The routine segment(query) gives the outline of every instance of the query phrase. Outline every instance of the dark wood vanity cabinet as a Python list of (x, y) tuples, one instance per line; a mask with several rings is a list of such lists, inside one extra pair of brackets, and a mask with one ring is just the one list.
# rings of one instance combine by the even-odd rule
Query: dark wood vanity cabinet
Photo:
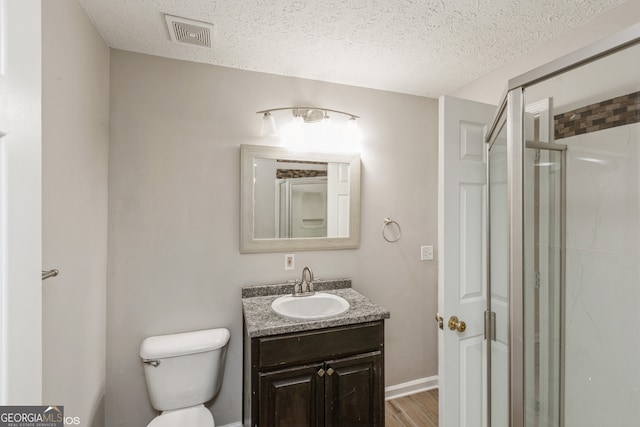
[(381, 350), (348, 358), (327, 362), (327, 373), (325, 377), (325, 409), (324, 426), (384, 426), (384, 385), (382, 379), (376, 374), (382, 365), (382, 359)]
[(294, 425), (319, 427), (323, 425), (323, 380), (317, 373), (322, 369), (322, 365), (312, 365), (308, 366), (297, 367), (269, 372), (259, 373), (258, 400), (258, 422), (252, 425), (267, 426), (277, 426)]
[(342, 426), (355, 427), (384, 426), (384, 336), (383, 321), (331, 328), (314, 331), (261, 337), (250, 339), (245, 332), (244, 415), (244, 425), (254, 427)]

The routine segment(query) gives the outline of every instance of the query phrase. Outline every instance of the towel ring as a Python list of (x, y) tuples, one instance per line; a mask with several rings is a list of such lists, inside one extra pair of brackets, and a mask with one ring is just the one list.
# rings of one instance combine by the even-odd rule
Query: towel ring
[[(401, 235), (401, 228), (399, 224), (395, 221), (390, 219), (391, 218), (384, 218), (384, 223), (382, 227), (382, 235), (384, 239), (388, 242), (392, 243), (396, 242), (400, 239)], [(397, 230), (397, 235), (392, 237), (388, 237), (386, 231), (388, 226), (392, 226), (390, 225), (394, 225)]]

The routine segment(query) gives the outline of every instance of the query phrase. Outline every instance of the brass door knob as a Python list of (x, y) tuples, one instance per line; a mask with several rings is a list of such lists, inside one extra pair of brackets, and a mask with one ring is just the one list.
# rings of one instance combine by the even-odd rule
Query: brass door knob
[(326, 372), (328, 376), (330, 376), (335, 372), (333, 368), (328, 368)]
[(453, 316), (449, 319), (448, 324), (448, 326), (451, 331), (456, 330), (461, 333), (465, 331), (466, 329), (466, 323), (463, 321), (459, 320), (457, 316)]

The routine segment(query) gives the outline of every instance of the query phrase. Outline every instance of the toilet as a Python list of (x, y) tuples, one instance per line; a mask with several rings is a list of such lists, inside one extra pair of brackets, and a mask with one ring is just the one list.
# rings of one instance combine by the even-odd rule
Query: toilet
[(147, 427), (215, 427), (215, 423), (210, 411), (203, 405), (218, 393), (222, 381), (227, 344), (230, 337), (229, 331), (223, 328), (149, 337), (141, 343), (140, 356), (144, 364), (144, 371), (147, 388), (152, 406), (162, 413), (149, 423)]

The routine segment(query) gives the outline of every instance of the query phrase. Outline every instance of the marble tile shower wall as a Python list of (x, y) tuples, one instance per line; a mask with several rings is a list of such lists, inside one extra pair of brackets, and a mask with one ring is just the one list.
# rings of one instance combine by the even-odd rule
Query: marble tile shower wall
[[(565, 420), (567, 426), (625, 426), (638, 425), (640, 410), (638, 403), (638, 392), (640, 385), (640, 327), (638, 321), (640, 303), (640, 123), (629, 125), (612, 127), (603, 131), (568, 137), (562, 143), (567, 144), (566, 187), (566, 277), (565, 330), (566, 334), (565, 373)], [(595, 412), (584, 408), (598, 408)]]
[(555, 139), (558, 140), (564, 138), (631, 124), (640, 122), (640, 91), (589, 105), (554, 116)]

